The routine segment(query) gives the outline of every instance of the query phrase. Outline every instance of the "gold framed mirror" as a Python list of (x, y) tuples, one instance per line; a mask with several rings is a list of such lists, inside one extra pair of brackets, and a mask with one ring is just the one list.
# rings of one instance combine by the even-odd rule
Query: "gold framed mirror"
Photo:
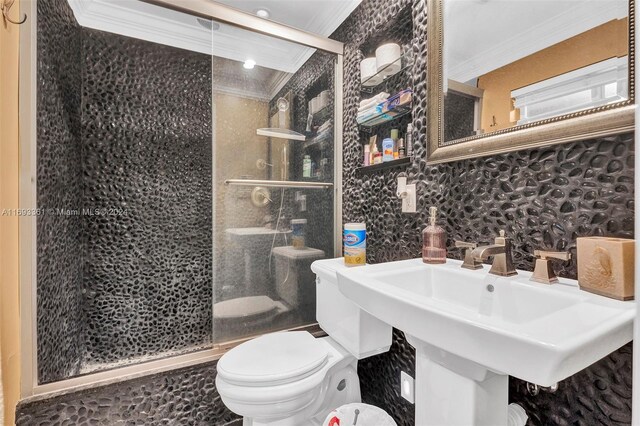
[(634, 69), (635, 45), (634, 0), (514, 0), (428, 0), (428, 62), (427, 163), (434, 164), (634, 131), (635, 92)]

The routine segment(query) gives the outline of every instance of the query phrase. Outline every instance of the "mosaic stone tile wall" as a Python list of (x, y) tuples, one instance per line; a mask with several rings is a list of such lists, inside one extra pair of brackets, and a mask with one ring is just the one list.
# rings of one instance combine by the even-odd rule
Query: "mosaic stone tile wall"
[(212, 158), (211, 58), (206, 55), (99, 31), (83, 29), (84, 63), (83, 96), (83, 185), (85, 206), (92, 209), (122, 209), (123, 214), (85, 216), (87, 247), (84, 278), (84, 315), (87, 326), (87, 363), (108, 363), (133, 357), (148, 356), (195, 347), (211, 342), (212, 324), (212, 190), (211, 186)]
[(222, 402), (215, 388), (216, 365), (212, 363), (177, 370), (59, 396), (41, 401), (24, 402), (19, 404), (16, 411), (16, 426), (38, 426), (140, 425), (238, 426), (242, 423), (238, 416), (228, 411)]
[(38, 373), (40, 382), (48, 382), (79, 373), (85, 352), (83, 339), (84, 331), (82, 316), (82, 283), (84, 247), (81, 216), (55, 213), (59, 210), (74, 210), (82, 208), (81, 127), (81, 99), (82, 59), (81, 32), (65, 0), (46, 0), (38, 2), (38, 52), (37, 75), (38, 80), (37, 151), (37, 205), (48, 213), (37, 217), (37, 270), (38, 282), (37, 293)]
[[(632, 134), (616, 136), (433, 166), (427, 166), (425, 161), (426, 123), (426, 5), (424, 0), (365, 0), (332, 37), (345, 42), (344, 221), (366, 221), (368, 230), (368, 260), (373, 263), (418, 257), (421, 249), (421, 231), (426, 225), (428, 207), (434, 205), (439, 208), (450, 248), (457, 239), (489, 243), (501, 228), (514, 238), (516, 249), (514, 255), (516, 267), (531, 271), (533, 264), (532, 251), (539, 248), (574, 251), (577, 236), (594, 235), (633, 237), (633, 170), (634, 140)], [(407, 169), (410, 180), (418, 181), (418, 215), (402, 215), (400, 201), (395, 195), (398, 171), (387, 171), (361, 177), (354, 171), (362, 162), (364, 135), (359, 130), (355, 120), (360, 93), (359, 80), (359, 62), (362, 58), (362, 46), (380, 29), (401, 27), (408, 31), (410, 26), (389, 25), (407, 5), (412, 8), (413, 49), (416, 59), (412, 74), (415, 96), (413, 114), (415, 159)], [(562, 382), (556, 394), (542, 393), (535, 397), (528, 395), (524, 383), (516, 379), (510, 380), (510, 400), (523, 404), (530, 417), (529, 425), (625, 425), (631, 422), (631, 345), (627, 345), (589, 368)], [(413, 407), (400, 397), (399, 371), (414, 372), (414, 352), (401, 332), (395, 332), (391, 352), (361, 361), (359, 365), (363, 399), (388, 411), (400, 426), (414, 425)], [(559, 267), (561, 276), (575, 278), (576, 268), (573, 261)], [(459, 257), (459, 253), (451, 251), (450, 256)]]
[(38, 217), (38, 360), (40, 384), (50, 382), (136, 358), (157, 356), (191, 350), (211, 343), (212, 323), (211, 158), (211, 63), (210, 56), (79, 27), (66, 0), (42, 0), (38, 2), (38, 204), (40, 208), (90, 210), (101, 214), (49, 214)]

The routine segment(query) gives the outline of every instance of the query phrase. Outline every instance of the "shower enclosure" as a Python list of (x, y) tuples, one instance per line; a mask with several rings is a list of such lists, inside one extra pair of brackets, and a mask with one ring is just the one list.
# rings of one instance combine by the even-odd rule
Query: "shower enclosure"
[[(31, 11), (38, 20), (28, 30), (25, 88), (34, 102), (23, 111), (32, 121), (25, 131), (23, 148), (32, 178), (23, 185), (24, 200), (39, 212), (23, 218), (24, 256), (24, 328), (34, 332), (25, 340), (34, 358), (26, 368), (25, 396), (127, 375), (211, 360), (244, 339), (271, 331), (314, 326), (315, 320), (315, 282), (309, 267), (313, 260), (339, 256), (341, 151), (342, 45), (212, 3), (198, 0), (184, 3), (193, 10), (175, 10), (170, 2), (122, 2), (119, 9), (103, 7), (101, 0), (39, 0)], [(122, 25), (110, 25), (117, 18)]]

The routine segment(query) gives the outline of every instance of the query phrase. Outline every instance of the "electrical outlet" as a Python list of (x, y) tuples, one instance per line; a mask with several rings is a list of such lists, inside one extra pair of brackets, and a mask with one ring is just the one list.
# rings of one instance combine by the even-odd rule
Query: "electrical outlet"
[(406, 184), (406, 190), (407, 196), (402, 199), (402, 213), (416, 213), (416, 184)]
[(401, 396), (408, 401), (413, 404), (415, 403), (415, 386), (414, 379), (402, 370), (401, 375), (400, 381), (401, 387)]

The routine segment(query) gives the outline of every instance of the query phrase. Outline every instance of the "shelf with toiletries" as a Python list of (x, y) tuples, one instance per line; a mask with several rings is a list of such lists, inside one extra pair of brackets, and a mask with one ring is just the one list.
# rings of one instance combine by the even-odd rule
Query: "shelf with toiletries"
[(382, 92), (368, 99), (361, 101), (357, 113), (356, 121), (362, 129), (370, 129), (379, 125), (400, 119), (402, 117), (412, 112), (412, 105), (413, 91), (410, 89), (404, 89), (390, 97), (388, 93)]
[(388, 170), (406, 168), (412, 161), (412, 110), (414, 91), (413, 66), (416, 59), (413, 48), (417, 41), (413, 37), (413, 20), (411, 6), (402, 8), (390, 21), (376, 28), (358, 47), (363, 58), (359, 65), (361, 101), (357, 106), (356, 117), (363, 156), (361, 166), (355, 170), (358, 175), (366, 175), (372, 173), (383, 173)]
[(402, 167), (408, 166), (411, 162), (411, 157), (405, 157), (377, 164), (365, 166), (360, 167), (356, 169), (356, 173), (360, 175), (365, 175), (375, 173), (382, 170), (392, 169)]
[(410, 163), (413, 156), (413, 125), (411, 121), (411, 115), (406, 115), (406, 119), (395, 122), (391, 125), (379, 126), (375, 134), (370, 134), (363, 142), (363, 151), (362, 166), (363, 170), (368, 170), (375, 171), (408, 164)]

